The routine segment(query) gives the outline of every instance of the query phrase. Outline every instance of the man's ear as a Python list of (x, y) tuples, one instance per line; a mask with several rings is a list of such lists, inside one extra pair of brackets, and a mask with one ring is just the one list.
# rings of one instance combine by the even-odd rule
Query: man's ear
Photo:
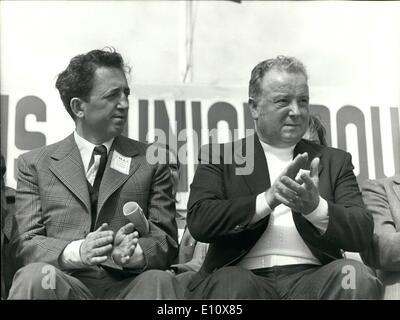
[(77, 118), (83, 118), (84, 116), (84, 109), (82, 105), (84, 103), (82, 99), (75, 97), (71, 99), (70, 103), (70, 107), (72, 112), (75, 116)]
[(258, 111), (257, 104), (254, 99), (250, 97), (248, 101), (248, 103), (251, 115), (254, 121), (258, 119)]

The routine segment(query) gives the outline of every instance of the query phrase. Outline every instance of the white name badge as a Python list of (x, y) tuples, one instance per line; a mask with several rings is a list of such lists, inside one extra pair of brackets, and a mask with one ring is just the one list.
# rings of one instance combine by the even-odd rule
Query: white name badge
[(115, 170), (123, 174), (128, 175), (131, 162), (132, 159), (130, 157), (126, 157), (114, 150), (113, 153), (113, 155), (111, 161), (110, 167)]

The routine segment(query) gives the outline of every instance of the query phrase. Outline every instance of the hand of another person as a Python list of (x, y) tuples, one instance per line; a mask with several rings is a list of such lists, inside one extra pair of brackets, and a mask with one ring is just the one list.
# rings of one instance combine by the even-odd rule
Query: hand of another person
[(113, 237), (114, 233), (110, 230), (105, 230), (109, 227), (107, 223), (103, 223), (97, 230), (88, 234), (85, 239), (82, 243), (80, 247), (80, 256), (83, 263), (90, 266), (96, 265), (105, 262), (109, 253), (110, 253), (112, 249)]
[(123, 266), (128, 263), (136, 248), (138, 241), (139, 233), (135, 231), (133, 223), (129, 223), (119, 229), (114, 240), (114, 245), (111, 256), (115, 263), (121, 266)]
[(320, 198), (318, 187), (319, 182), (318, 171), (320, 158), (315, 158), (311, 163), (310, 168), (310, 172), (304, 172), (295, 180), (283, 175), (280, 179), (283, 185), (287, 188), (283, 194), (278, 194), (279, 201), (293, 210), (306, 215), (314, 211), (318, 206)]
[(304, 153), (296, 156), (297, 157), (293, 160), (291, 162), (279, 176), (271, 186), (264, 194), (264, 195), (269, 206), (272, 210), (277, 206), (282, 203), (286, 204), (287, 203), (286, 199), (291, 199), (296, 196), (295, 191), (285, 185), (282, 181), (283, 178), (287, 178), (291, 180), (295, 179), (301, 167), (302, 167), (307, 163), (308, 157), (308, 153)]

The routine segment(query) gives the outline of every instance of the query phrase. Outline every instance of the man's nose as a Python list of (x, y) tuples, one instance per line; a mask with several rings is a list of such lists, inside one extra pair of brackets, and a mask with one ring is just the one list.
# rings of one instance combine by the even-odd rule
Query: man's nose
[(290, 105), (289, 107), (290, 107), (289, 115), (293, 116), (297, 116), (300, 115), (300, 109), (298, 104), (296, 100), (293, 100)]
[(117, 107), (122, 109), (126, 109), (129, 108), (129, 101), (127, 96), (123, 93), (122, 94)]

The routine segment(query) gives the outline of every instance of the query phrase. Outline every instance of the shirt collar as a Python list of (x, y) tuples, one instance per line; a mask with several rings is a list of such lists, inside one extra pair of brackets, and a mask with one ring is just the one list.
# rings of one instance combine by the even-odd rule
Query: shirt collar
[[(80, 152), (85, 171), (86, 172), (87, 172), (89, 168), (88, 168), (92, 155), (93, 151), (96, 146), (96, 145), (90, 142), (79, 135), (75, 129), (74, 134), (74, 138)], [(113, 138), (101, 144), (105, 146), (107, 150), (107, 154), (110, 152), (111, 146), (114, 140), (114, 138)]]

